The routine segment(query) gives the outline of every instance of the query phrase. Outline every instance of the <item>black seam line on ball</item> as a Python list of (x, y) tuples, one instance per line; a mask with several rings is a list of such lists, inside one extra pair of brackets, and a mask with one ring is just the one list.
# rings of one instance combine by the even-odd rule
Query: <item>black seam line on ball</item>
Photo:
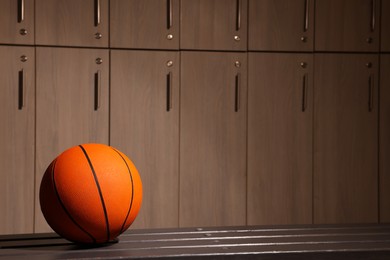
[(104, 200), (99, 182), (95, 171), (91, 161), (85, 149), (82, 145), (79, 145), (79, 146), (82, 150), (88, 162), (94, 177), (95, 182), (98, 189), (99, 194), (101, 201), (104, 214), (105, 218), (106, 225), (107, 241), (107, 242), (110, 241), (110, 230), (109, 225), (108, 216)]
[(125, 230), (123, 230), (129, 216), (133, 205), (134, 193), (134, 184), (132, 174), (130, 168), (127, 163), (124, 157), (115, 149), (111, 147), (113, 150), (117, 152), (124, 162), (125, 163), (129, 173), (131, 182), (132, 189), (131, 194), (131, 199), (129, 208), (125, 219), (123, 223), (121, 228), (120, 233), (121, 233)]
[(96, 239), (75, 220), (69, 212), (63, 203), (63, 201), (62, 201), (56, 186), (55, 176), (55, 167), (57, 160), (55, 160), (53, 165), (52, 172), (52, 177), (55, 193), (60, 204), (63, 209), (72, 222), (81, 230), (86, 234), (92, 239), (93, 243), (96, 243)]

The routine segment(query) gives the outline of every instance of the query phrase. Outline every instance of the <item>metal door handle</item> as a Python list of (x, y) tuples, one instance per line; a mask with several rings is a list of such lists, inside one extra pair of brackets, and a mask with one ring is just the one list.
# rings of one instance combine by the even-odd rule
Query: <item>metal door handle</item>
[(168, 112), (172, 109), (172, 72), (169, 72), (166, 77), (166, 83), (167, 93), (166, 98), (167, 96), (167, 103), (166, 101), (167, 106), (166, 108)]
[(375, 0), (371, 0), (371, 31), (373, 32), (375, 31), (375, 27), (376, 13), (375, 6), (376, 8), (376, 2)]
[(374, 76), (372, 75), (369, 76), (369, 81), (368, 83), (369, 87), (369, 91), (368, 106), (369, 112), (371, 112), (373, 108), (373, 103), (374, 103), (373, 99), (374, 95), (373, 96), (374, 80)]
[(240, 109), (240, 99), (241, 83), (241, 75), (242, 74), (238, 73), (235, 78), (235, 112), (238, 112)]
[(236, 5), (236, 31), (239, 31), (241, 27), (241, 11), (242, 13), (241, 6), (241, 0), (237, 0)]
[(21, 110), (24, 106), (24, 71), (23, 69), (18, 72), (18, 109)]
[(100, 95), (101, 89), (101, 74), (99, 69), (94, 75), (94, 110), (97, 111), (100, 107), (100, 99), (101, 93)]
[(95, 27), (99, 26), (101, 21), (101, 13), (100, 0), (95, 0), (94, 8), (95, 10)]
[(310, 0), (305, 0), (305, 8), (304, 23), (304, 32), (307, 32), (309, 28), (309, 8)]
[(304, 74), (303, 78), (302, 89), (302, 112), (305, 112), (307, 107), (307, 74)]
[(25, 5), (24, 0), (18, 0), (18, 23), (20, 23), (24, 21)]
[(172, 4), (172, 0), (167, 0), (167, 29), (170, 29), (172, 27), (173, 23), (173, 15)]

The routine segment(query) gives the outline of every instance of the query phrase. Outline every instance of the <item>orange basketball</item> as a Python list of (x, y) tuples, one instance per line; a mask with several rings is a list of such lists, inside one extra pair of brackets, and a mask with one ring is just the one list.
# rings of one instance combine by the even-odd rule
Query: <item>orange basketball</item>
[(68, 149), (54, 159), (47, 169), (43, 177), (40, 188), (40, 204), (43, 215), (51, 228), (64, 238), (77, 243), (105, 243), (113, 240), (128, 228), (135, 219), (140, 209), (142, 198), (142, 183), (137, 169), (128, 157), (113, 147), (101, 144), (83, 144)]

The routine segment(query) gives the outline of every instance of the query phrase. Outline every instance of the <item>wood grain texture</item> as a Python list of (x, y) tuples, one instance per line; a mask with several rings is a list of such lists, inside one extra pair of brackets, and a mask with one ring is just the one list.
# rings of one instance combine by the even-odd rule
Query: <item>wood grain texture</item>
[[(172, 24), (168, 29), (168, 21), (169, 9), (167, 0), (144, 0), (140, 1), (136, 0), (115, 0), (110, 2), (110, 46), (114, 48), (127, 48), (150, 49), (179, 49), (179, 26), (180, 22), (179, 5), (179, 0), (171, 0)], [(170, 33), (174, 37), (171, 39), (167, 38)]]
[[(100, 11), (101, 21), (99, 25), (95, 25), (95, 1), (63, 0), (36, 0), (35, 13), (36, 11), (36, 44), (41, 45), (76, 46), (103, 47), (108, 47), (109, 39), (109, 32), (108, 34), (109, 25), (108, 0), (100, 0)], [(102, 33), (101, 39), (95, 39), (95, 33)]]
[(390, 52), (390, 0), (382, 0), (381, 3), (381, 12), (382, 10), (381, 17), (381, 51), (384, 52)]
[(379, 149), (380, 177), (380, 192), (379, 196), (380, 204), (380, 220), (382, 223), (386, 222), (390, 222), (390, 163), (389, 159), (390, 149), (390, 84), (390, 54), (381, 55), (381, 71), (380, 75), (381, 79), (380, 86), (380, 114), (379, 123), (380, 127), (379, 131), (380, 135), (379, 142)]
[[(53, 159), (66, 149), (82, 143), (103, 143), (108, 144), (109, 132), (109, 120), (108, 99), (109, 83), (108, 79), (109, 73), (109, 59), (108, 50), (65, 48), (55, 48), (37, 47), (36, 78), (37, 89), (36, 96), (37, 103), (36, 110), (36, 185), (35, 232), (41, 232), (49, 230), (39, 207), (39, 189), (41, 180), (45, 170)], [(100, 107), (95, 111), (95, 76), (96, 71), (100, 71), (100, 93), (99, 97)], [(94, 61), (98, 57), (102, 59), (103, 63), (99, 65)]]
[[(372, 52), (376, 52), (379, 50), (380, 6), (380, 1), (362, 0), (316, 0), (316, 7), (315, 16), (316, 20), (315, 29), (315, 51), (321, 51)], [(373, 30), (371, 29), (373, 16), (375, 19), (375, 25)], [(376, 4), (373, 9), (372, 3)], [(369, 38), (373, 40), (368, 41)]]
[[(315, 54), (315, 87), (314, 142), (314, 223), (349, 223), (378, 222), (378, 65), (378, 56), (363, 54)], [(370, 76), (372, 80), (372, 110), (369, 111), (370, 90), (369, 92)], [(365, 65), (370, 62), (373, 65), (369, 68)]]
[[(249, 15), (248, 50), (255, 50), (290, 51), (313, 51), (314, 35), (314, 0), (299, 0), (295, 1), (287, 0), (249, 0)], [(307, 29), (305, 24), (307, 18)], [(305, 40), (300, 39), (305, 36)]]
[[(311, 54), (289, 54), (250, 53), (249, 58), (248, 132), (248, 225), (291, 224), (310, 224), (312, 220), (312, 151), (313, 89), (313, 59)], [(304, 68), (300, 66), (302, 62), (306, 64)], [(303, 102), (306, 106), (303, 112)]]
[[(246, 54), (242, 53), (202, 52), (181, 52), (181, 86), (180, 143), (180, 226), (203, 226), (244, 225), (246, 221), (246, 142), (247, 90), (247, 78), (246, 74), (247, 62)], [(235, 88), (236, 76), (239, 72), (241, 75), (239, 95), (240, 103), (240, 110), (235, 111)], [(237, 68), (234, 63), (240, 61), (241, 67)]]
[[(1, 192), (0, 201), (0, 234), (23, 233), (33, 233), (34, 205), (34, 149), (35, 121), (34, 117), (35, 101), (35, 81), (34, 64), (35, 66), (34, 48), (30, 47), (22, 47), (0, 46), (0, 120), (1, 124), (0, 131), (0, 188)], [(23, 71), (23, 106), (19, 110), (20, 102), (19, 98), (20, 92), (19, 71)], [(25, 54), (28, 58), (27, 62), (22, 62), (19, 57)]]
[[(178, 217), (179, 199), (178, 195), (179, 175), (179, 91), (180, 61), (178, 52), (140, 51), (112, 51), (111, 74), (111, 98), (110, 143), (129, 156), (135, 164), (142, 178), (144, 195), (141, 210), (132, 228), (147, 228), (178, 227)], [(171, 109), (167, 111), (168, 94), (167, 89), (167, 76), (171, 72)], [(167, 61), (172, 61), (172, 67), (167, 66)]]
[[(12, 0), (0, 0), (0, 43), (7, 44), (34, 44), (34, 0), (24, 0), (24, 17), (23, 21), (18, 21), (18, 1)], [(21, 29), (25, 29), (27, 31), (27, 35), (22, 35), (20, 32)]]
[[(247, 46), (247, 11), (248, 5), (247, 0), (193, 0), (189, 1), (181, 1), (180, 45), (181, 49), (223, 50), (246, 50)], [(237, 31), (237, 13), (238, 3), (242, 4), (240, 17), (241, 23), (241, 28)], [(240, 36), (240, 41), (234, 40), (234, 36)]]

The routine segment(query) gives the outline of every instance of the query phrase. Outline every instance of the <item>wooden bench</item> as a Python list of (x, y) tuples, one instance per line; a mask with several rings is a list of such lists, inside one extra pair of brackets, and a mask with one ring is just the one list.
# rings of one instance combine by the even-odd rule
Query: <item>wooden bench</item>
[(110, 243), (97, 247), (80, 246), (63, 239), (53, 233), (43, 234), (5, 235), (0, 236), (0, 259), (119, 259), (163, 258), (168, 259), (198, 259), (281, 259), (285, 260), (298, 259), (314, 259), (318, 260), (331, 259), (348, 259), (390, 260), (390, 225), (373, 225), (318, 225), (296, 226), (256, 226), (170, 229), (130, 230), (121, 235), (117, 243)]

